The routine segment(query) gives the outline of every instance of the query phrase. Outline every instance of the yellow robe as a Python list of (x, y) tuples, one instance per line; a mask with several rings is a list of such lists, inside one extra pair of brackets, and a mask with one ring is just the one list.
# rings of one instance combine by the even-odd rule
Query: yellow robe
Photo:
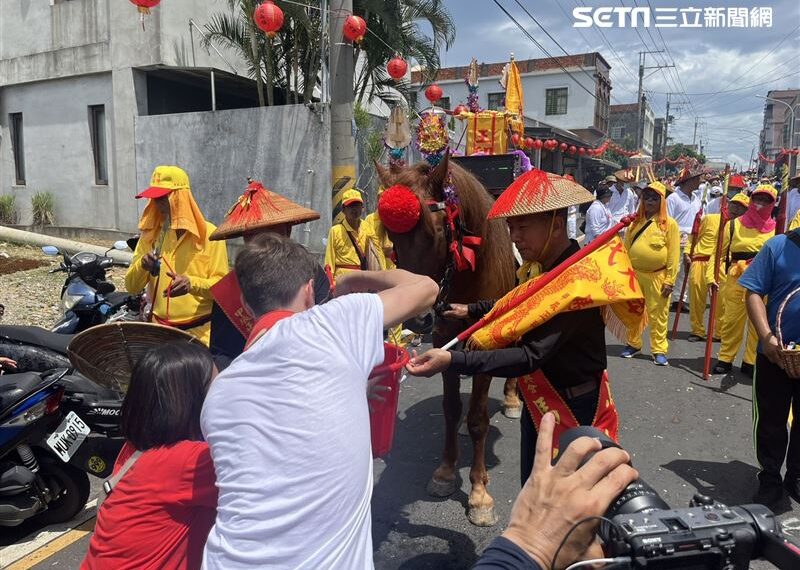
[[(632, 240), (640, 228), (626, 231), (625, 242), (637, 279), (643, 291), (650, 329), (650, 345), (652, 354), (666, 354), (668, 350), (667, 334), (671, 296), (663, 297), (661, 291), (664, 284), (674, 285), (679, 268), (681, 252), (680, 247), (680, 234), (678, 226), (673, 218), (667, 218), (667, 228), (663, 231), (659, 226), (657, 220), (653, 221), (632, 244)], [(637, 349), (641, 349), (643, 344), (641, 335), (629, 330), (627, 344)]]
[[(745, 289), (738, 284), (738, 279), (749, 265), (749, 261), (731, 261), (727, 272), (725, 282), (720, 284), (719, 297), (724, 307), (719, 334), (721, 341), (718, 359), (723, 362), (732, 363), (738, 353), (747, 327), (747, 337), (743, 362), (749, 364), (754, 364), (758, 339), (753, 326), (748, 319), (745, 304)], [(733, 220), (733, 240), (728, 225), (721, 229), (724, 233), (722, 246), (721, 272), (725, 270), (728, 253), (757, 253), (768, 239), (774, 236), (774, 231), (762, 233), (757, 230), (744, 227), (738, 220)], [(706, 279), (709, 283), (713, 283), (713, 258), (707, 269)]]
[(795, 229), (800, 228), (800, 211), (798, 211), (794, 218), (790, 223), (788, 227), (788, 231), (794, 230)]
[(365, 231), (374, 238), (375, 241), (382, 250), (385, 258), (385, 269), (394, 269), (396, 266), (391, 260), (390, 256), (393, 249), (393, 244), (389, 237), (387, 232), (379, 217), (377, 211), (367, 215), (362, 223), (365, 227)]
[[(159, 319), (177, 324), (188, 323), (210, 316), (213, 303), (210, 288), (229, 271), (226, 245), (224, 241), (206, 241), (200, 251), (196, 247), (192, 234), (186, 232), (178, 239), (175, 230), (167, 230), (161, 250), (162, 257), (159, 277), (154, 277), (141, 266), (141, 258), (154, 250), (154, 243), (143, 238), (138, 242), (132, 261), (125, 278), (126, 289), (132, 293), (137, 293), (147, 288), (151, 296), (153, 316)], [(171, 272), (189, 277), (191, 285), (190, 293), (178, 297), (166, 298), (164, 294), (172, 280), (166, 273)], [(208, 346), (210, 338), (210, 319), (208, 323), (186, 330)], [(206, 222), (207, 237), (216, 229), (213, 224)], [(154, 289), (158, 281), (158, 291)]]
[(386, 259), (369, 227), (362, 220), (357, 233), (349, 224), (346, 219), (339, 224), (333, 225), (329, 232), (325, 256), (325, 265), (330, 267), (334, 280), (345, 273), (351, 271), (360, 266), (361, 262), (353, 243), (348, 236), (348, 231), (354, 236), (362, 251), (367, 257), (368, 269), (375, 270), (384, 269), (386, 265)]
[[(706, 337), (706, 332), (704, 318), (708, 294), (708, 283), (706, 279), (708, 265), (715, 252), (720, 220), (720, 214), (708, 214), (702, 218), (699, 230), (688, 280), (690, 321), (692, 334), (701, 337)], [(722, 305), (718, 304), (715, 317), (714, 334), (718, 337), (721, 324)], [(683, 250), (686, 255), (690, 255), (691, 240)], [(708, 257), (708, 260), (697, 260), (703, 257)]]

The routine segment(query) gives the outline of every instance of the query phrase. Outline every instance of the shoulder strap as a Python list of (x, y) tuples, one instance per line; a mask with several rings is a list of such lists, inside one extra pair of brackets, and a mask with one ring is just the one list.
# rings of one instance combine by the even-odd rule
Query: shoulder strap
[(729, 220), (728, 224), (729, 236), (729, 242), (728, 247), (726, 251), (725, 258), (725, 273), (727, 274), (731, 264), (731, 249), (735, 230), (734, 225), (736, 218)]
[(367, 269), (367, 260), (365, 254), (360, 247), (350, 231), (343, 225), (345, 231), (354, 247), (360, 262), (361, 269), (362, 271)]
[(143, 452), (138, 450), (132, 454), (118, 471), (118, 472), (104, 482), (102, 486), (103, 490), (103, 495), (101, 498), (100, 503), (107, 498), (109, 494), (113, 491), (113, 489), (136, 462)]
[(787, 238), (800, 248), (800, 228), (792, 230), (786, 233)]
[(633, 237), (631, 241), (631, 247), (636, 241), (643, 233), (653, 222), (653, 219), (651, 218), (641, 227)]

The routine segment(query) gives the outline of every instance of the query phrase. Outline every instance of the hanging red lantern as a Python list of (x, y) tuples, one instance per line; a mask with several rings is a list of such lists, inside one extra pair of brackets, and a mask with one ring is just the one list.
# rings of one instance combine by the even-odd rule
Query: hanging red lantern
[(577, 153), (577, 148), (575, 145), (571, 145), (568, 150), (569, 154), (574, 155)]
[(403, 78), (406, 74), (408, 69), (408, 65), (406, 61), (399, 56), (395, 56), (388, 62), (387, 67), (387, 72), (394, 80), (398, 80)]
[(129, 0), (132, 4), (136, 5), (138, 10), (142, 15), (150, 13), (150, 9), (155, 7), (160, 4), (160, 0)]
[(550, 150), (555, 150), (558, 148), (558, 144), (557, 140), (553, 139), (551, 139), (550, 142)]
[(515, 147), (519, 147), (520, 135), (517, 133), (513, 133), (511, 136), (511, 140), (513, 144)]
[(267, 0), (255, 8), (253, 19), (257, 27), (267, 34), (268, 37), (273, 38), (283, 25), (284, 21), (284, 15), (281, 9), (270, 0)]
[(562, 144), (561, 142), (558, 148), (562, 153), (566, 151), (568, 147), (568, 145), (567, 144), (562, 142)]
[(440, 100), (443, 96), (443, 92), (441, 88), (435, 84), (431, 84), (425, 91), (425, 96), (428, 101), (432, 104), (434, 104)]
[(364, 19), (356, 15), (351, 15), (346, 18), (343, 28), (344, 37), (349, 41), (359, 44), (363, 41), (363, 38), (367, 30), (367, 26)]
[(583, 147), (579, 147), (581, 148), (578, 148), (578, 154), (581, 156), (583, 156), (586, 152), (587, 149)]
[(526, 137), (524, 141), (524, 144), (526, 148), (531, 149), (533, 148), (533, 139), (530, 137)]
[(533, 149), (537, 150), (541, 150), (543, 146), (543, 141), (537, 138), (533, 142)]
[(453, 111), (453, 116), (457, 117), (461, 115), (463, 113), (469, 113), (469, 109), (466, 105), (462, 104), (458, 104)]

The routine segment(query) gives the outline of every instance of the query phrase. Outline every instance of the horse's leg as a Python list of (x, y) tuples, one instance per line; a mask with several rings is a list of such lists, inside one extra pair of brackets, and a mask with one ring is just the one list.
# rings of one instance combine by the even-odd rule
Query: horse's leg
[(473, 376), (472, 389), (467, 419), (468, 427), (473, 443), (473, 456), (470, 479), (472, 485), (468, 503), (468, 518), (470, 522), (478, 526), (493, 526), (497, 521), (493, 499), (488, 492), (486, 487), (489, 481), (485, 463), (485, 445), (489, 427), (488, 402), (488, 393), (491, 380), (491, 376), (481, 374)]
[(427, 487), (429, 494), (440, 497), (448, 496), (454, 493), (456, 489), (456, 466), (459, 450), (457, 435), (458, 425), (461, 418), (462, 408), (460, 390), (460, 378), (458, 374), (445, 371), (442, 375), (443, 381), (443, 408), (445, 423), (445, 445), (441, 462), (435, 471)]
[(505, 380), (504, 389), (504, 400), (503, 405), (504, 415), (509, 418), (514, 419), (520, 418), (522, 410), (522, 405), (517, 392), (517, 378), (509, 378)]

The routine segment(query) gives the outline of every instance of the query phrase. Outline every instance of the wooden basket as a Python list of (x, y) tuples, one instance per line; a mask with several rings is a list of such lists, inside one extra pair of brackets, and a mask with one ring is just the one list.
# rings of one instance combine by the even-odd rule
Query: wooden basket
[(114, 322), (90, 328), (75, 336), (68, 346), (68, 355), (73, 366), (82, 374), (101, 385), (124, 394), (127, 390), (133, 368), (142, 356), (155, 347), (168, 343), (191, 342), (201, 344), (196, 338), (180, 330), (151, 323), (137, 322)]
[(787, 350), (782, 338), (781, 325), (782, 317), (784, 310), (793, 296), (800, 293), (800, 286), (791, 292), (782, 302), (778, 310), (776, 318), (776, 335), (779, 343), (781, 360), (784, 366), (784, 369), (789, 378), (796, 379), (800, 379), (800, 347), (793, 350)]

